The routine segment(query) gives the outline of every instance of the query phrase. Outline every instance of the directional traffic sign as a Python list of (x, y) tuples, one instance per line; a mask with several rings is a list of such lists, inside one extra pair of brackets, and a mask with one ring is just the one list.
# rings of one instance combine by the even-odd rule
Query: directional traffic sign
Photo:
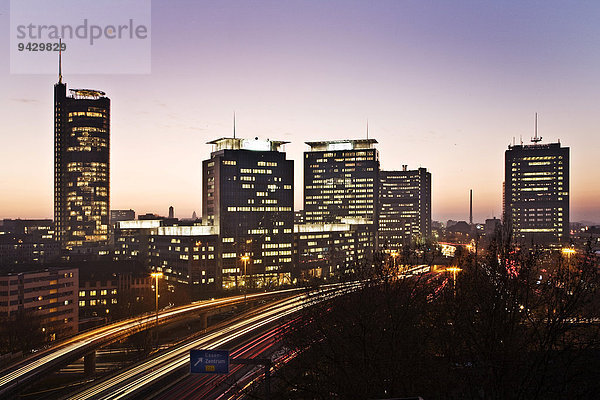
[(229, 374), (229, 350), (190, 350), (190, 359), (191, 373)]

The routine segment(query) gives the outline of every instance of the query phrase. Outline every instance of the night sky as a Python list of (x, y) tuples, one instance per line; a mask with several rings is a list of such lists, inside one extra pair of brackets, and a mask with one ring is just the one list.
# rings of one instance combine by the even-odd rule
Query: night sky
[[(94, 57), (93, 53), (63, 57), (63, 78), (70, 88), (83, 87), (104, 90), (112, 100), (111, 149), (111, 208), (165, 214), (172, 204), (177, 217), (190, 218), (193, 211), (201, 213), (201, 162), (210, 156), (207, 141), (232, 134), (232, 114), (237, 113), (237, 135), (290, 141), (285, 150), (296, 163), (296, 209), (302, 208), (302, 152), (306, 150), (305, 141), (365, 137), (368, 119), (370, 137), (378, 139), (382, 169), (426, 167), (432, 174), (433, 220), (468, 219), (469, 188), (474, 190), (474, 220), (501, 216), (504, 152), (512, 140), (528, 142), (534, 131), (534, 112), (539, 113), (539, 132), (545, 143), (560, 141), (571, 148), (571, 221), (588, 220), (600, 222), (600, 136), (597, 131), (600, 124), (600, 2), (596, 1), (279, 1), (163, 1), (152, 1), (152, 73), (144, 75), (83, 75), (71, 73), (76, 57)], [(53, 86), (58, 76), (9, 74), (9, 0), (0, 0), (0, 69), (0, 218), (52, 218), (53, 201)]]

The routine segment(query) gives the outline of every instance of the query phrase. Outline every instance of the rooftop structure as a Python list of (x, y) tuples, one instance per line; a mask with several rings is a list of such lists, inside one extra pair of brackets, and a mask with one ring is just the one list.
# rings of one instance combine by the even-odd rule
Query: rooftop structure
[(262, 151), (282, 151), (282, 146), (288, 143), (287, 141), (275, 141), (268, 139), (260, 139), (256, 136), (254, 139), (230, 138), (223, 137), (206, 143), (213, 145), (213, 152), (217, 152), (223, 150), (239, 150)]
[(374, 149), (374, 144), (379, 143), (374, 139), (353, 139), (349, 140), (340, 140), (324, 141), (320, 141), (304, 142), (310, 147), (310, 151), (325, 151), (348, 150), (370, 149)]

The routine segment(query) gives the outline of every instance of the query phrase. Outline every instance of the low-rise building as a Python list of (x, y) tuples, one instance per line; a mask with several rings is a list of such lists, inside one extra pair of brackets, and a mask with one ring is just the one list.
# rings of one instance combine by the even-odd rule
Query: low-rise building
[(54, 236), (54, 232), (52, 220), (47, 219), (39, 220), (15, 220), (5, 219), (0, 227), (0, 265), (20, 265), (43, 264), (57, 260), (60, 256), (60, 247)]
[(186, 285), (192, 298), (208, 297), (214, 294), (216, 290), (234, 288), (229, 282), (236, 282), (235, 277), (239, 276), (239, 271), (232, 271), (225, 269), (221, 271), (217, 269), (218, 259), (222, 257), (227, 258), (228, 254), (219, 251), (221, 247), (219, 241), (218, 226), (195, 226), (170, 226), (158, 227), (149, 237), (149, 264), (151, 270), (163, 273), (164, 280), (171, 285)]
[(151, 220), (136, 220), (120, 221), (116, 223), (115, 227), (113, 257), (114, 260), (138, 260), (145, 264), (149, 263), (148, 253), (149, 243), (149, 237), (157, 232), (157, 229), (165, 224), (159, 219)]
[(373, 255), (375, 243), (375, 231), (374, 224), (369, 220), (358, 218), (345, 218), (340, 223), (324, 224), (299, 224), (294, 226), (294, 255), (296, 279), (305, 280), (312, 277), (323, 278), (352, 272), (355, 268), (371, 261)]
[(139, 262), (133, 261), (107, 261), (81, 264), (78, 297), (80, 324), (82, 329), (134, 315), (152, 309), (154, 305), (154, 294), (153, 281), (147, 268)]
[(17, 317), (19, 313), (39, 319), (40, 328), (47, 341), (52, 341), (72, 335), (78, 332), (78, 268), (48, 268), (36, 271), (10, 272), (0, 275), (0, 317), (10, 320)]

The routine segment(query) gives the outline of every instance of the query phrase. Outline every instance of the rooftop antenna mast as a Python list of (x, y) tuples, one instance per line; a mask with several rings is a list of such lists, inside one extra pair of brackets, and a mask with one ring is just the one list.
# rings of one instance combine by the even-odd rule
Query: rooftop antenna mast
[(542, 137), (538, 137), (538, 122), (537, 111), (535, 114), (535, 136), (530, 140), (534, 143), (537, 144), (538, 142), (542, 141)]
[(63, 39), (59, 38), (59, 72), (58, 79), (59, 77), (58, 83), (61, 84), (62, 84), (62, 40)]
[(236, 136), (236, 117), (235, 112), (234, 110), (233, 117), (233, 137), (235, 140)]
[(369, 127), (368, 120), (367, 118), (366, 125), (366, 137), (368, 141), (369, 138)]

